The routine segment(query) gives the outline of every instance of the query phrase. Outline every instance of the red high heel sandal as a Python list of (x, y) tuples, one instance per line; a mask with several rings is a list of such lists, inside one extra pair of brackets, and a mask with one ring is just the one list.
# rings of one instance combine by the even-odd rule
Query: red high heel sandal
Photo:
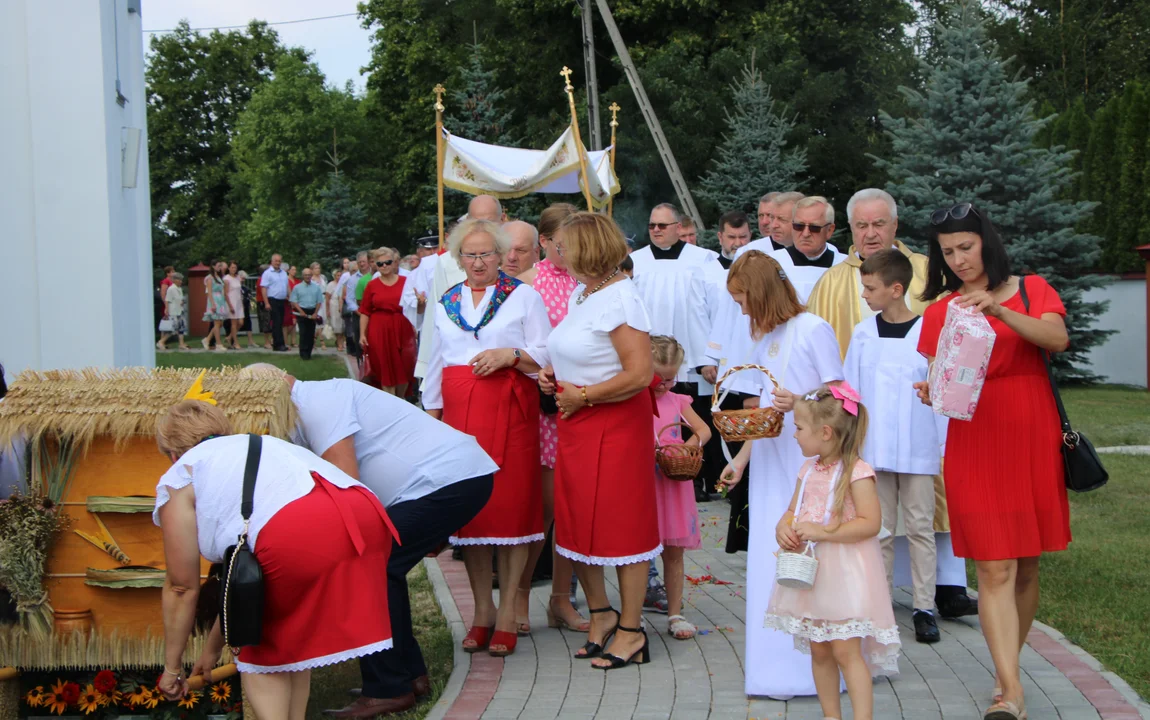
[(496, 657), (504, 657), (513, 654), (516, 648), (518, 636), (515, 632), (501, 631), (495, 631), (490, 640), (489, 648), (496, 646), (502, 646), (504, 650), (489, 649), (489, 655)]
[[(465, 652), (470, 653), (480, 652), (486, 649), (495, 627), (483, 627), (473, 626), (468, 632), (464, 638), (462, 647)], [(471, 646), (466, 644), (469, 640), (475, 644)]]

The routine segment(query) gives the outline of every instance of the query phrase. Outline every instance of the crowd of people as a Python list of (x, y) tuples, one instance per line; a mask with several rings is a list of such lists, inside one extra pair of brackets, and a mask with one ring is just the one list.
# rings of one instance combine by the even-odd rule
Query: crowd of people
[[(303, 382), (284, 376), (300, 414), (299, 444), (265, 443), (255, 499), (270, 589), (263, 643), (240, 653), (239, 666), (259, 715), (301, 717), (311, 667), (359, 657), (364, 681), (358, 698), (329, 716), (359, 719), (404, 710), (429, 691), (425, 665), (412, 632), (405, 573), (448, 541), (460, 548), (475, 602), (463, 650), (509, 656), (531, 628), (526, 611), (532, 573), (551, 535), (554, 556), (548, 626), (586, 634), (576, 657), (606, 671), (651, 661), (643, 605), (668, 612), (667, 634), (682, 641), (697, 634), (683, 592), (683, 552), (702, 545), (697, 504), (722, 488), (732, 502), (727, 552), (747, 552), (745, 688), (748, 695), (817, 695), (826, 718), (841, 718), (840, 691), (845, 684), (856, 718), (873, 718), (872, 677), (897, 674), (901, 642), (892, 607), (892, 584), (911, 586), (915, 640), (940, 642), (938, 619), (978, 613), (997, 673), (985, 718), (1003, 720), (1026, 717), (1018, 659), (1037, 606), (1038, 555), (1066, 548), (1071, 536), (1059, 453), (1059, 426), (1042, 356), (1069, 346), (1059, 295), (1039, 277), (1013, 276), (1002, 240), (986, 212), (965, 202), (934, 213), (925, 257), (899, 241), (897, 203), (883, 190), (865, 188), (848, 202), (849, 253), (831, 245), (836, 212), (827, 198), (771, 191), (759, 201), (756, 241), (747, 214), (731, 210), (718, 220), (718, 253), (694, 244), (699, 232), (669, 203), (651, 209), (648, 246), (633, 252), (610, 217), (557, 203), (535, 225), (507, 219), (497, 199), (478, 195), (437, 254), (438, 237), (420, 241), (420, 263), (407, 275), (394, 248), (362, 253), (329, 283), (313, 266), (296, 285), (277, 254), (261, 277), (257, 298), (270, 315), (274, 349), (284, 349), (288, 315), (294, 316), (304, 355), (321, 315), (341, 322), (347, 352), (363, 351), (363, 381)], [(172, 409), (157, 433), (174, 466), (161, 480), (155, 516), (170, 544), (199, 538), (199, 552), (214, 562), (240, 522), (235, 479), (248, 451), (217, 409), (191, 399)], [(931, 411), (927, 375), (951, 303), (983, 313), (998, 335), (977, 410), (971, 421), (941, 419)], [(776, 437), (726, 444), (713, 424), (713, 411), (761, 410), (781, 427)], [(672, 479), (656, 464), (656, 445), (692, 445), (704, 458), (697, 482)], [(776, 583), (777, 557), (804, 551), (819, 561), (812, 587)], [(173, 611), (164, 688), (174, 696), (185, 686), (178, 660), (190, 625)], [(205, 283), (216, 316), (235, 312), (226, 266)], [(655, 558), (661, 557), (667, 595), (660, 608), (649, 593)], [(195, 601), (189, 558), (184, 580), (168, 575), (185, 605)], [(980, 599), (967, 596), (964, 557), (977, 565)], [(612, 606), (603, 575), (609, 565), (617, 574), (620, 606)], [(572, 604), (572, 573), (585, 594), (589, 618)], [(201, 666), (212, 667), (221, 643), (209, 641)], [(167, 296), (174, 312), (182, 301), (177, 278)], [(297, 551), (333, 545), (293, 566)], [(193, 493), (225, 497), (228, 502), (180, 500)], [(332, 633), (296, 632), (322, 625)]]

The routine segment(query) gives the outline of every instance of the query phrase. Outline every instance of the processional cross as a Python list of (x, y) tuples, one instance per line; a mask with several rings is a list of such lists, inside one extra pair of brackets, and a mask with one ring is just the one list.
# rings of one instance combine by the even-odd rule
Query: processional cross
[(559, 74), (565, 77), (565, 90), (568, 92), (572, 92), (574, 89), (573, 85), (570, 82), (570, 77), (573, 72), (568, 66), (564, 66)]

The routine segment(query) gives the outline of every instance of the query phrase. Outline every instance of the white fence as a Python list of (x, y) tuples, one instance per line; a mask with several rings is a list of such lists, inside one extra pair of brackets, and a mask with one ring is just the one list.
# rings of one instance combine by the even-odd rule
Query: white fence
[(1115, 277), (1109, 285), (1089, 291), (1083, 295), (1087, 301), (1110, 301), (1109, 307), (1098, 319), (1096, 328), (1117, 331), (1102, 344), (1091, 351), (1088, 356), (1088, 366), (1094, 373), (1105, 377), (1105, 382), (1147, 388), (1147, 290), (1145, 278), (1127, 278)]

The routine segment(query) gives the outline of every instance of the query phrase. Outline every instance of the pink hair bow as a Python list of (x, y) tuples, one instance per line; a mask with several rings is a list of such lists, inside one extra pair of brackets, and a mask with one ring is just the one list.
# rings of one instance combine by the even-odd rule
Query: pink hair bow
[(844, 410), (857, 417), (860, 398), (857, 392), (845, 380), (840, 383), (829, 386), (829, 390), (832, 396), (841, 401), (842, 401)]

